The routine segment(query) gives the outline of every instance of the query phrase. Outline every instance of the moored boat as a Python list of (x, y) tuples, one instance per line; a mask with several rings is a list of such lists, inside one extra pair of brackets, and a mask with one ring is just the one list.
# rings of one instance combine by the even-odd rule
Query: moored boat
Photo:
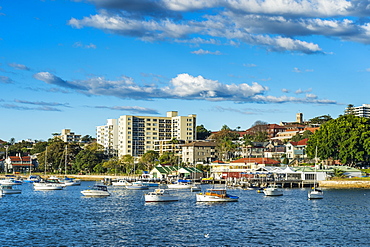
[(33, 183), (34, 187), (34, 190), (61, 190), (65, 187), (59, 183), (40, 182), (37, 183)]
[(283, 195), (283, 191), (281, 187), (281, 186), (274, 184), (269, 185), (267, 188), (266, 187), (263, 191), (266, 197), (267, 196), (281, 196)]
[(0, 190), (1, 190), (3, 194), (21, 194), (21, 190), (13, 187), (13, 185), (0, 185)]
[(22, 181), (14, 179), (15, 178), (10, 178), (6, 179), (1, 179), (0, 181), (0, 185), (22, 185)]
[(192, 192), (197, 192), (201, 191), (201, 187), (198, 185), (193, 184), (191, 188), (190, 187), (191, 191)]
[(308, 194), (308, 199), (323, 199), (324, 196), (323, 191), (317, 188), (313, 188)]
[(90, 189), (89, 189), (81, 191), (81, 192), (84, 196), (97, 197), (101, 197), (110, 196), (110, 194), (108, 190), (106, 185), (102, 185), (96, 184)]
[(112, 186), (124, 186), (129, 185), (131, 184), (127, 181), (123, 179), (120, 179), (120, 180), (112, 182)]
[(179, 180), (173, 183), (167, 184), (167, 187), (170, 189), (189, 189), (193, 186), (191, 182), (190, 184), (190, 181), (186, 180)]
[(150, 188), (142, 183), (143, 182), (138, 181), (136, 182), (134, 182), (128, 185), (126, 185), (126, 189), (133, 190), (146, 190)]
[(196, 201), (199, 202), (234, 202), (238, 201), (239, 197), (237, 196), (228, 195), (226, 189), (209, 189), (204, 193), (202, 193), (196, 194)]
[(145, 202), (165, 202), (178, 201), (178, 197), (174, 195), (171, 194), (169, 190), (161, 189), (155, 189), (154, 192), (150, 192), (144, 195), (145, 199)]

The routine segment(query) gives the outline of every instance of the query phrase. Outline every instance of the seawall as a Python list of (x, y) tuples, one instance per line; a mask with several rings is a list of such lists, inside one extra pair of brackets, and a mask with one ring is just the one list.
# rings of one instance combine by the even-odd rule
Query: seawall
[(337, 189), (344, 188), (370, 188), (370, 181), (363, 181), (359, 180), (355, 181), (349, 180), (338, 180), (334, 181), (319, 181), (319, 185), (320, 187), (331, 188), (339, 188)]

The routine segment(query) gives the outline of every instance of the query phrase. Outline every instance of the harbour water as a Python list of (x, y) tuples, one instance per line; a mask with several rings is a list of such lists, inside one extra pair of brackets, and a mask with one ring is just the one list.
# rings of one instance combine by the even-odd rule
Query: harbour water
[[(267, 197), (253, 190), (229, 189), (229, 193), (240, 197), (239, 202), (221, 203), (195, 203), (195, 193), (185, 190), (177, 192), (180, 198), (179, 202), (163, 203), (145, 203), (143, 195), (148, 191), (134, 191), (121, 188), (109, 187), (112, 196), (104, 198), (86, 198), (79, 192), (95, 183), (82, 181), (81, 186), (68, 187), (61, 191), (34, 191), (31, 184), (22, 184), (22, 194), (0, 197), (0, 210), (1, 214), (0, 227), (1, 231), (0, 238), (0, 246), (370, 246), (368, 235), (370, 231), (370, 190), (356, 189), (351, 190), (341, 189), (325, 190), (325, 198), (321, 200), (307, 200), (307, 189), (284, 189), (284, 196), (276, 197)], [(209, 185), (201, 185), (205, 188)]]

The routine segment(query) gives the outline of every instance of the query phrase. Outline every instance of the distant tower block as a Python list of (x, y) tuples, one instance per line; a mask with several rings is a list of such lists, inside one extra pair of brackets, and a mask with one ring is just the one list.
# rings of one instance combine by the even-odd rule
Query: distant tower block
[(299, 123), (303, 123), (303, 113), (297, 113), (296, 116), (296, 122)]

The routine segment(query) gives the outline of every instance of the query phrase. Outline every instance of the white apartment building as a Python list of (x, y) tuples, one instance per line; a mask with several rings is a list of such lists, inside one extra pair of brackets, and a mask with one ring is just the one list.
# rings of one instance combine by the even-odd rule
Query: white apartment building
[(350, 112), (356, 116), (361, 117), (363, 117), (370, 118), (370, 104), (365, 104), (361, 105), (363, 106), (353, 107), (350, 109), (347, 108), (346, 110), (346, 114), (349, 114)]
[[(196, 140), (196, 115), (192, 114), (187, 116), (178, 116), (178, 111), (168, 111), (166, 117), (140, 116), (126, 115), (120, 116), (118, 120), (118, 127), (117, 134), (112, 136), (117, 136), (117, 144), (118, 156), (122, 156), (128, 154), (136, 157), (141, 156), (149, 150), (155, 150), (155, 142), (161, 140), (170, 140), (174, 139), (187, 141)], [(114, 147), (114, 143), (110, 144), (109, 139), (100, 139), (97, 137), (97, 142), (107, 148), (109, 145)], [(97, 136), (99, 136), (99, 132), (106, 127), (104, 126), (97, 126)]]
[(62, 129), (62, 133), (59, 135), (55, 136), (55, 137), (60, 139), (65, 142), (80, 142), (81, 140), (81, 135), (77, 135), (69, 129)]
[(104, 146), (107, 154), (113, 155), (117, 154), (118, 146), (118, 120), (116, 119), (107, 119), (107, 124), (102, 126), (97, 126), (96, 130), (97, 142), (99, 144)]

